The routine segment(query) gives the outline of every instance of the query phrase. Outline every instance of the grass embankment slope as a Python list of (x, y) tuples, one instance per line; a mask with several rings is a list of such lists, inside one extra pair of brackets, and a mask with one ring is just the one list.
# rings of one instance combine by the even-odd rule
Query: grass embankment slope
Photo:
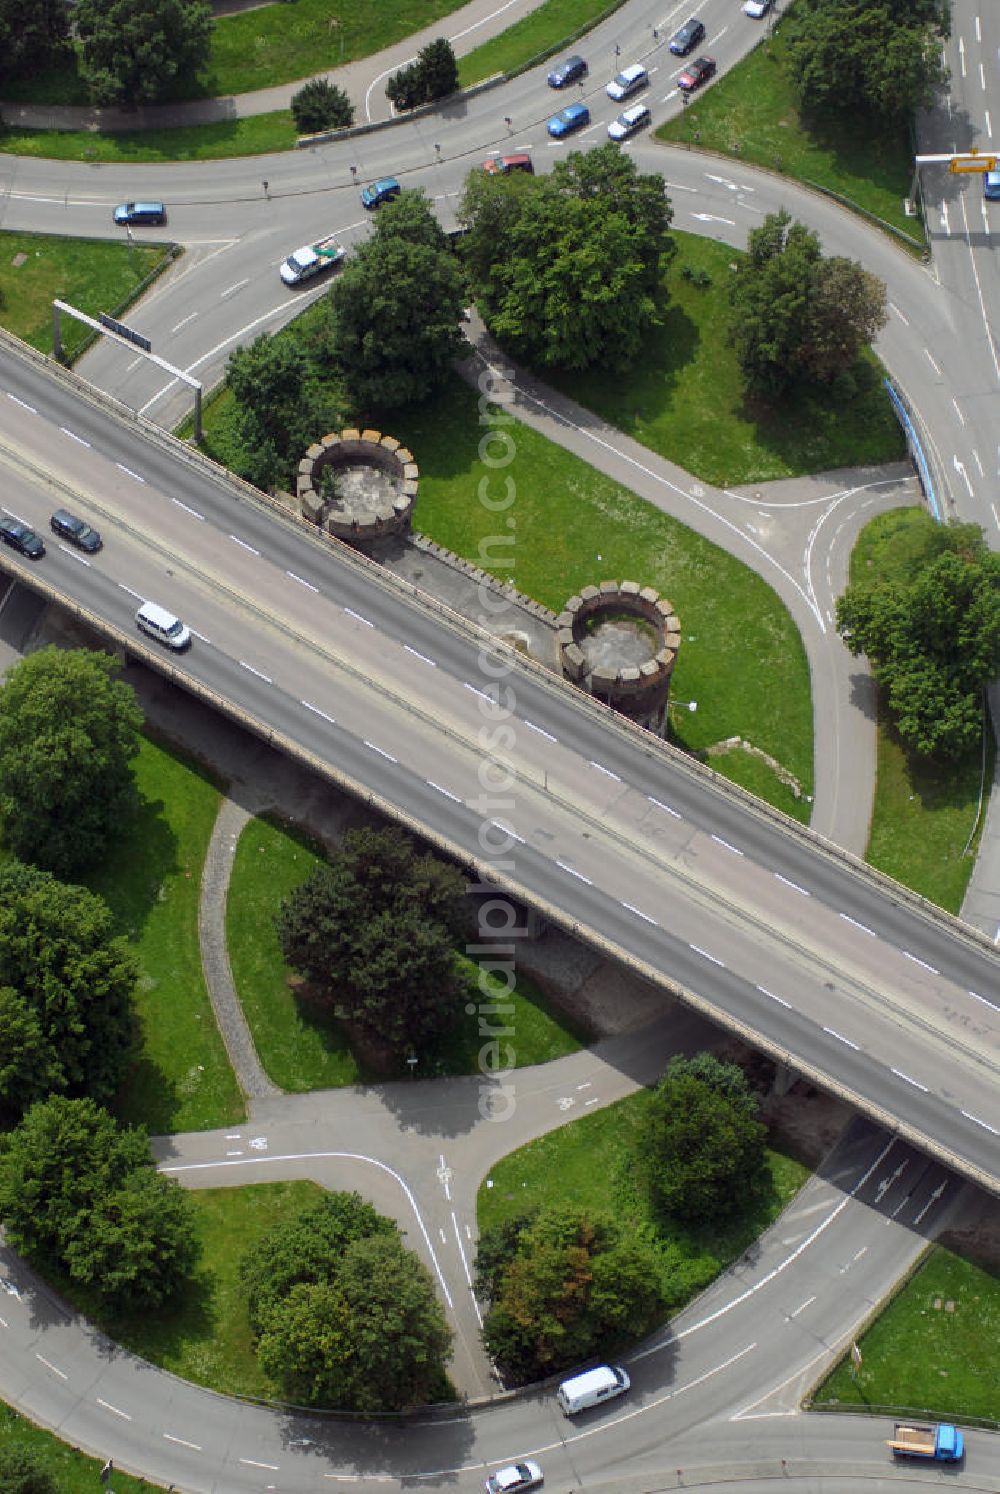
[(951, 1420), (982, 1417), (1000, 1424), (1000, 1276), (995, 1272), (936, 1246), (920, 1268), (859, 1342), (863, 1365), (853, 1373), (849, 1358), (841, 1363), (815, 1393), (816, 1406), (834, 1404), (854, 1408), (879, 1407)]
[[(284, 898), (306, 879), (321, 859), (321, 852), (289, 828), (264, 817), (250, 822), (240, 837), (232, 871), (227, 910), (227, 940), (234, 981), (262, 1063), (274, 1082), (292, 1092), (360, 1083), (375, 1078), (353, 1052), (343, 1026), (323, 1008), (311, 1002), (288, 983), (292, 974), (281, 956), (274, 921)], [(514, 1011), (505, 1019), (517, 1032), (516, 1066), (546, 1062), (577, 1050), (587, 1035), (568, 1018), (556, 1011), (528, 978), (521, 975), (510, 998)], [(418, 1055), (418, 1076), (477, 1073), (482, 1040), (478, 1027), (478, 970), (471, 958), (458, 956), (473, 1010), (436, 1045)]]
[[(113, 313), (127, 304), (147, 278), (164, 263), (170, 252), (167, 247), (143, 246), (42, 234), (4, 231), (0, 236), (0, 262), (5, 267), (0, 288), (0, 325), (44, 353), (51, 354), (53, 347), (53, 298), (63, 299), (93, 317), (102, 312)], [(90, 333), (85, 325), (64, 314), (61, 319), (61, 339), (66, 354), (71, 360)]]
[[(975, 860), (982, 825), (976, 828), (983, 774), (983, 753), (979, 747), (955, 762), (940, 762), (923, 758), (909, 750), (899, 737), (885, 708), (879, 703), (877, 784), (867, 854), (868, 862), (952, 913), (959, 912)], [(935, 521), (921, 508), (896, 509), (871, 520), (862, 531), (852, 552), (850, 578), (855, 583), (874, 573), (888, 584), (909, 579), (914, 540)], [(986, 783), (992, 782), (993, 736), (987, 729)]]
[(698, 1232), (666, 1227), (652, 1216), (646, 1196), (636, 1180), (633, 1159), (650, 1091), (641, 1091), (606, 1108), (580, 1118), (512, 1152), (491, 1168), (478, 1193), (477, 1216), (480, 1233), (509, 1218), (553, 1202), (553, 1179), (559, 1179), (558, 1201), (598, 1216), (613, 1216), (619, 1226), (650, 1241), (659, 1259), (667, 1311), (673, 1314), (739, 1256), (779, 1214), (809, 1176), (808, 1168), (780, 1153), (768, 1151), (771, 1188), (745, 1216), (724, 1227)]
[(202, 972), (198, 931), (198, 908), (202, 868), (219, 803), (218, 788), (198, 765), (146, 735), (134, 768), (139, 794), (138, 805), (103, 867), (85, 880), (111, 907), (118, 931), (133, 945), (141, 968), (136, 1000), (143, 1042), (137, 1063), (116, 1108), (122, 1121), (145, 1124), (153, 1134), (218, 1127), (244, 1119), (245, 1110), (210, 1005)]
[(835, 120), (822, 124), (805, 120), (799, 113), (793, 79), (778, 25), (776, 32), (672, 119), (656, 130), (657, 139), (730, 155), (824, 189), (892, 226), (918, 247), (923, 245), (919, 222), (907, 217), (903, 207), (912, 179), (912, 146), (905, 125), (874, 127), (869, 120)]

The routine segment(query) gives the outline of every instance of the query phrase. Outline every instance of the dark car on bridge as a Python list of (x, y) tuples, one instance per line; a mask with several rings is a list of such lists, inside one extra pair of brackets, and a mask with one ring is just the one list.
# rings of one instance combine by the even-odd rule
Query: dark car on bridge
[(34, 531), (17, 519), (10, 517), (0, 518), (0, 540), (25, 557), (36, 560), (45, 554), (45, 546), (42, 540)]
[(102, 546), (102, 540), (99, 532), (83, 520), (64, 509), (59, 509), (51, 516), (50, 525), (53, 532), (88, 553), (96, 553)]

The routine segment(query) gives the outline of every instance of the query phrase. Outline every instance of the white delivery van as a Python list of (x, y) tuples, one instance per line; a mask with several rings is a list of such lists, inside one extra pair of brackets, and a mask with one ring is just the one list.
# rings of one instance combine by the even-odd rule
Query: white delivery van
[(190, 630), (175, 616), (156, 604), (147, 601), (142, 603), (136, 614), (136, 622), (139, 629), (151, 637), (175, 650), (185, 649), (191, 641)]
[(630, 1378), (622, 1367), (600, 1366), (565, 1381), (559, 1386), (556, 1398), (565, 1415), (570, 1416), (623, 1394), (630, 1388)]

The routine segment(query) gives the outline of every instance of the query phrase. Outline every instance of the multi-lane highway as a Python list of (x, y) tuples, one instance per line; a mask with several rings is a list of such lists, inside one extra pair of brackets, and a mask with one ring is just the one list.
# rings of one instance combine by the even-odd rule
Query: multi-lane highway
[[(89, 562), (57, 545), (22, 573), (86, 608), (118, 633), (131, 638), (137, 597), (151, 597), (183, 615), (196, 636), (181, 672), (342, 779), (357, 785), (490, 877), (845, 1096), (992, 1188), (1000, 1190), (997, 954), (983, 939), (733, 791), (721, 792), (711, 776), (502, 649), (487, 649), (473, 630), (403, 592), (378, 572), (283, 519), (165, 436), (154, 439), (29, 361), (10, 358), (0, 410), (0, 455), (18, 492), (18, 515), (42, 528), (56, 501), (82, 501), (107, 534), (106, 548)], [(498, 723), (510, 736), (496, 749)]]
[[(507, 804), (478, 805), (490, 757), (479, 735), (498, 707), (479, 641), (468, 629), (276, 518), (181, 454), (15, 359), (3, 359), (0, 454), (7, 476), (5, 503), (41, 527), (69, 489), (106, 530), (107, 547), (91, 566), (56, 545), (28, 577), (81, 607), (126, 641), (139, 594), (180, 610), (199, 636), (178, 669), (191, 686), (209, 692), (339, 779), (361, 783), (382, 803), (582, 933), (731, 1024), (998, 1188), (998, 962), (994, 949), (733, 794), (718, 795), (703, 776), (522, 665), (499, 681), (515, 740)], [(13, 1352), (0, 1355), (2, 1394), (73, 1440), (153, 1476), (193, 1489), (323, 1488), (360, 1475), (472, 1485), (491, 1461), (538, 1453), (552, 1482), (591, 1486), (630, 1475), (637, 1490), (740, 1478), (753, 1487), (840, 1470), (839, 1487), (890, 1474), (877, 1424), (791, 1420), (798, 1394), (957, 1202), (955, 1180), (900, 1141), (868, 1131), (854, 1137), (748, 1260), (634, 1363), (635, 1397), (584, 1427), (566, 1427), (538, 1395), (474, 1419), (458, 1416), (395, 1436), (226, 1404), (95, 1347), (11, 1261), (3, 1320)], [(543, 130), (554, 100), (536, 73), (423, 121), (282, 158), (133, 170), (5, 160), (4, 225), (108, 234), (111, 204), (134, 194), (164, 196), (188, 255), (132, 321), (153, 336), (157, 352), (211, 382), (235, 343), (286, 320), (303, 302), (280, 287), (275, 266), (294, 245), (335, 228), (348, 240), (365, 230), (356, 184), (388, 170), (430, 191), (447, 223), (465, 172), (492, 150), (530, 147), (540, 168), (557, 157)], [(776, 178), (639, 143), (629, 147), (643, 167), (665, 171), (678, 225), (736, 242), (779, 203), (819, 229), (827, 249), (860, 258), (888, 282), (892, 317), (879, 349), (920, 410), (927, 439), (938, 448), (949, 507), (1000, 535), (993, 485), (997, 376), (990, 331), (997, 258), (977, 223), (966, 240), (951, 232), (978, 185), (945, 183), (938, 237), (949, 232), (954, 278), (917, 265), (831, 204)], [(611, 112), (602, 84), (633, 55), (651, 66), (654, 117), (678, 106), (665, 38), (689, 8), (668, 14), (635, 0), (587, 40), (594, 132), (576, 143), (596, 143)], [(181, 410), (185, 396), (133, 356), (105, 345), (85, 360), (90, 378), (165, 424)], [(995, 69), (989, 26), (956, 17), (956, 134), (972, 135), (963, 84), (988, 99)], [(708, 49), (727, 66), (758, 34), (736, 5), (707, 3)], [(973, 1435), (966, 1485), (995, 1487), (996, 1453)], [(943, 183), (924, 183), (932, 204)]]

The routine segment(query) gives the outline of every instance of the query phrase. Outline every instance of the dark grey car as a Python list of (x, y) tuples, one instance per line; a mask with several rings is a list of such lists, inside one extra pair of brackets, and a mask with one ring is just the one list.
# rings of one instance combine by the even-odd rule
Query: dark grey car
[(39, 536), (27, 526), (13, 517), (0, 518), (0, 539), (20, 554), (31, 559), (37, 559), (45, 554), (45, 545)]
[(705, 26), (699, 19), (692, 17), (679, 28), (669, 42), (669, 49), (674, 55), (685, 56), (705, 37)]
[(64, 509), (59, 509), (51, 516), (50, 525), (53, 532), (88, 553), (94, 553), (102, 547), (102, 540), (99, 532), (83, 520)]

